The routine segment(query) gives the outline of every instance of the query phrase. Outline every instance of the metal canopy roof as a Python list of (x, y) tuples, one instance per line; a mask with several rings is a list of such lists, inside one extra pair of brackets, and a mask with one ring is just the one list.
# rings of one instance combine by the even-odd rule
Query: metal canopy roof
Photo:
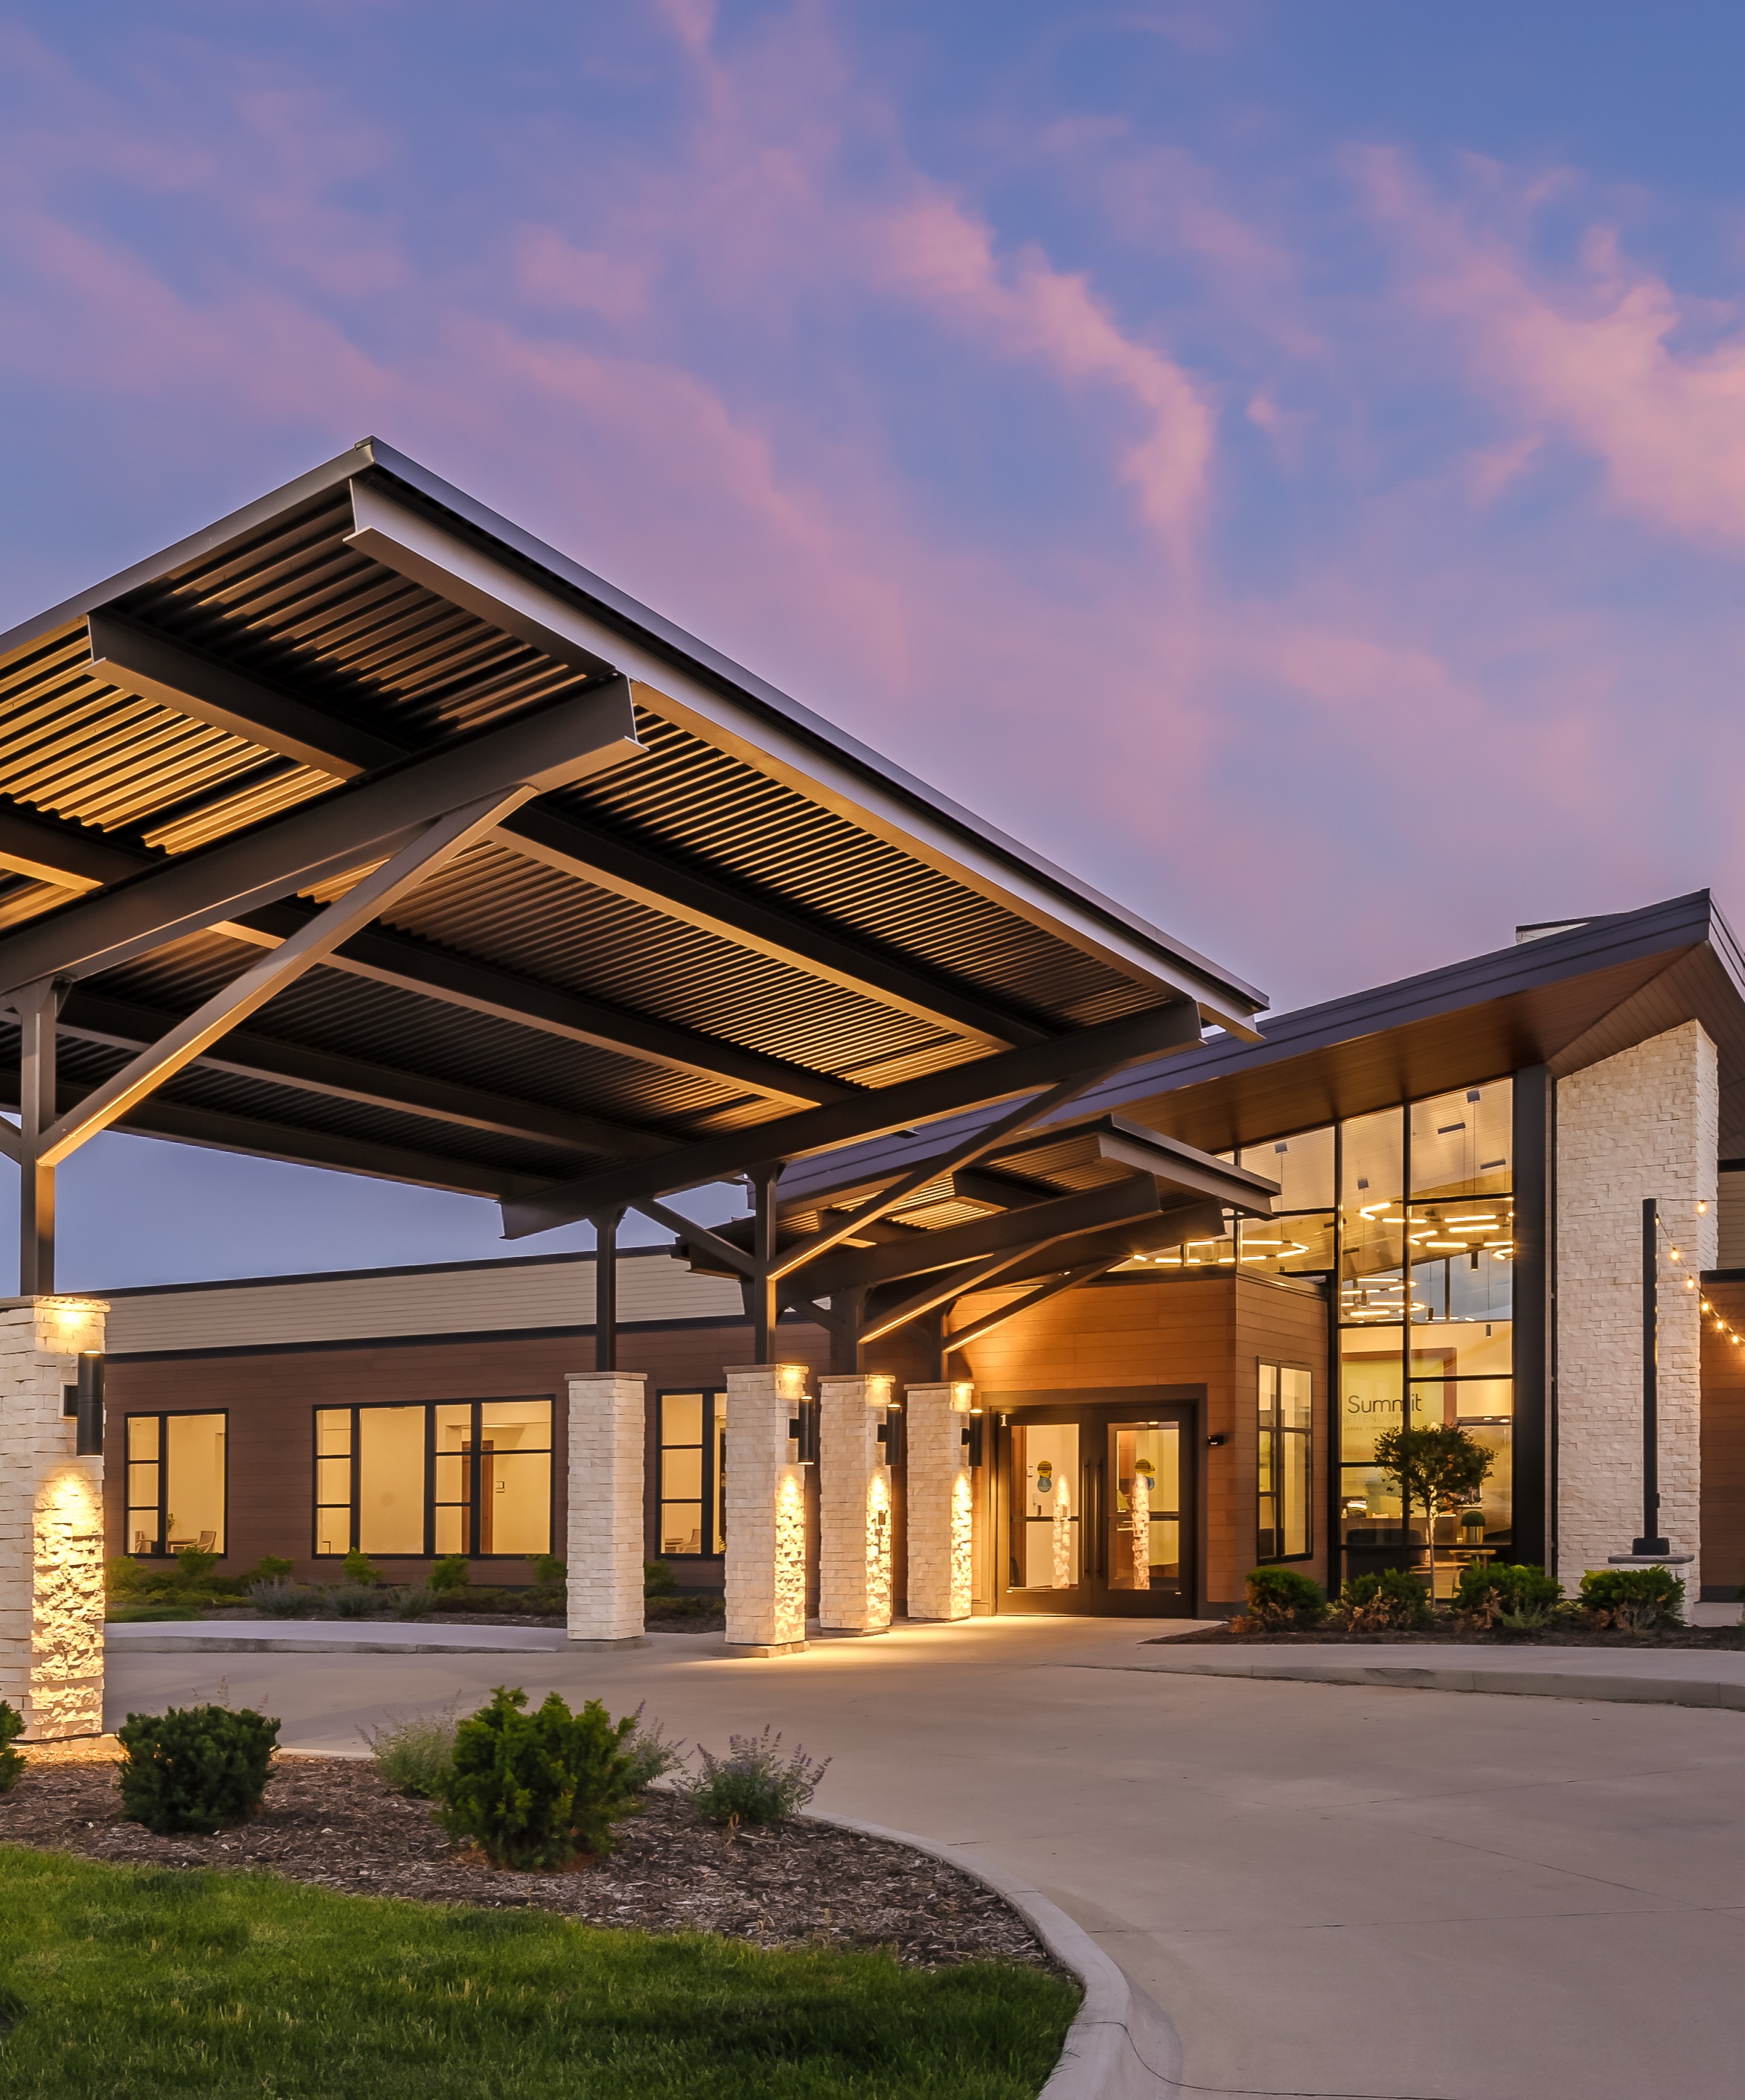
[(0, 638), (0, 1006), (11, 1012), (22, 1122), (28, 1224), (46, 1248), (54, 1163), (108, 1125), (499, 1198), (517, 1233), (994, 1101), (1082, 1083), (1130, 1061), (1197, 1044), (1203, 1019), (1247, 1038), (1262, 999), (1239, 980), (1034, 856), (720, 656), (374, 439)]

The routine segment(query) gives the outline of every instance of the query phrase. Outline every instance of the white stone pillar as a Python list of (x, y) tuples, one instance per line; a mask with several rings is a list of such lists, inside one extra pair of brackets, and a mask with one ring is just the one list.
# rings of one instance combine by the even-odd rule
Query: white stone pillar
[(1662, 1259), (1659, 1296), (1658, 1399), (1660, 1530), (1675, 1553), (1697, 1556), (1675, 1571), (1686, 1580), (1688, 1603), (1698, 1600), (1700, 1580), (1700, 1290), (1686, 1290), (1679, 1279), (1716, 1265), (1717, 1246), (1718, 1059), (1715, 1046), (1698, 1022), (1690, 1021), (1560, 1080), (1557, 1094), (1558, 1575), (1572, 1595), (1584, 1573), (1628, 1551), (1642, 1528), (1642, 1200), (1657, 1198), (1666, 1231), (1662, 1246), (1678, 1246), (1682, 1261)]
[(837, 1631), (871, 1635), (889, 1630), (892, 1607), (892, 1543), (891, 1471), (878, 1436), (893, 1397), (893, 1380), (887, 1375), (824, 1377), (820, 1379), (820, 1626)]
[(42, 1740), (100, 1734), (103, 1729), (104, 1590), (102, 1457), (76, 1455), (76, 1422), (63, 1414), (63, 1388), (76, 1381), (77, 1353), (103, 1349), (106, 1305), (98, 1301), (46, 1297), (0, 1302), (0, 1696), (24, 1716), (27, 1739)]
[(790, 1429), (805, 1392), (806, 1367), (798, 1363), (726, 1368), (725, 1595), (727, 1646), (745, 1655), (777, 1655), (804, 1649), (806, 1630), (806, 1526), (804, 1470), (796, 1460)]
[(970, 1381), (908, 1386), (905, 1401), (906, 1466), (907, 1603), (910, 1618), (946, 1621), (967, 1619), (972, 1612), (973, 1500), (968, 1451), (963, 1439), (975, 1389)]
[(570, 1642), (588, 1648), (644, 1645), (646, 1374), (618, 1372), (568, 1374), (567, 1636)]

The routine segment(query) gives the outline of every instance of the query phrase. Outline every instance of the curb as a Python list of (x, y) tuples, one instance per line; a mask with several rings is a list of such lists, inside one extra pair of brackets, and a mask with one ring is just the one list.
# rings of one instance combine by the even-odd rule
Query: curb
[(1745, 1711), (1745, 1682), (1730, 1679), (1683, 1679), (1544, 1670), (1496, 1670), (1441, 1665), (1289, 1661), (1255, 1658), (1230, 1664), (1173, 1660), (1147, 1664), (1090, 1664), (1083, 1667), (1123, 1669), (1148, 1674), (1311, 1683), (1540, 1697), (1595, 1702), (1653, 1704)]
[(357, 1641), (339, 1642), (297, 1636), (229, 1637), (217, 1635), (175, 1636), (163, 1635), (128, 1639), (108, 1650), (110, 1661), (132, 1654), (280, 1653), (345, 1655), (433, 1655), (505, 1654), (540, 1657), (564, 1653), (562, 1648), (511, 1646), (478, 1639), (467, 1643)]
[(906, 1832), (855, 1819), (807, 1811), (809, 1819), (898, 1844), (936, 1858), (994, 1890), (1022, 1913), (1058, 1961), (1077, 1975), (1084, 1987), (1084, 1999), (1066, 2036), (1060, 2060), (1042, 2089), (1038, 2100), (1176, 2100), (1182, 2055), (1180, 2040), (1163, 2010), (1135, 1985), (1082, 1927), (1033, 1886), (994, 1863), (968, 1860), (962, 1852)]

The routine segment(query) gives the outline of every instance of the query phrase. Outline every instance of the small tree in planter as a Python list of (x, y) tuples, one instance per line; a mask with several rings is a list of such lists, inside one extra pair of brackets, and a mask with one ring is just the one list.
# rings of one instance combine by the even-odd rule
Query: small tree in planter
[(1377, 1438), (1375, 1459), (1378, 1470), (1399, 1482), (1406, 1526), (1415, 1501), (1426, 1509), (1432, 1598), (1434, 1593), (1436, 1570), (1435, 1520), (1438, 1514), (1472, 1501), (1494, 1467), (1495, 1455), (1467, 1431), (1453, 1424), (1388, 1430)]

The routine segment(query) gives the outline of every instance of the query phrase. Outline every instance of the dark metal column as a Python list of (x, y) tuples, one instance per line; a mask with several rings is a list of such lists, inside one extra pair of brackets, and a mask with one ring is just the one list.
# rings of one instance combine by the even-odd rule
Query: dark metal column
[(747, 1286), (751, 1299), (754, 1361), (761, 1365), (776, 1361), (774, 1346), (779, 1311), (777, 1298), (778, 1285), (769, 1273), (777, 1246), (776, 1187), (780, 1169), (778, 1165), (755, 1169), (748, 1177), (753, 1198), (754, 1214), (754, 1255), (759, 1270)]
[(1658, 1305), (1659, 1224), (1657, 1199), (1648, 1198), (1642, 1203), (1642, 1254), (1643, 1534), (1633, 1542), (1632, 1551), (1637, 1556), (1661, 1556), (1669, 1553), (1668, 1542), (1659, 1534), (1658, 1470)]
[(865, 1321), (866, 1292), (864, 1287), (857, 1286), (833, 1294), (829, 1300), (831, 1311), (837, 1315), (841, 1323), (831, 1336), (831, 1373), (839, 1375), (856, 1375), (861, 1370), (860, 1334)]
[(55, 1290), (55, 1167), (39, 1162), (43, 1138), (56, 1123), (56, 1021), (65, 990), (62, 986), (44, 982), (28, 986), (13, 1001), (20, 1026), (20, 1295), (51, 1295)]
[(1512, 1141), (1514, 1241), (1513, 1324), (1514, 1423), (1512, 1439), (1514, 1560), (1551, 1566), (1551, 1354), (1553, 1319), (1554, 1079), (1544, 1065), (1518, 1070), (1514, 1079)]
[(595, 1217), (596, 1245), (595, 1365), (597, 1372), (615, 1371), (619, 1368), (617, 1348), (618, 1307), (616, 1284), (617, 1235), (624, 1213), (622, 1208), (600, 1213)]

